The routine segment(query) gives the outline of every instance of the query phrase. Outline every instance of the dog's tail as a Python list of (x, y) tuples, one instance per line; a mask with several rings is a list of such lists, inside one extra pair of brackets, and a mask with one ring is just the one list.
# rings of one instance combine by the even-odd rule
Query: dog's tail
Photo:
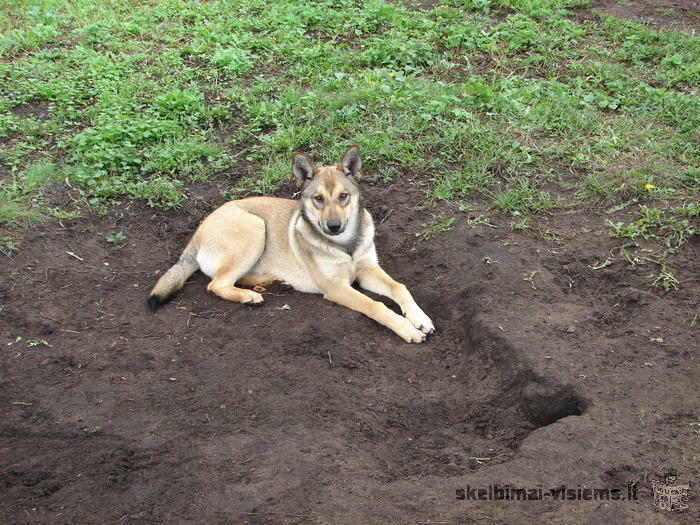
[(147, 300), (147, 303), (150, 310), (154, 311), (169, 300), (175, 292), (181, 288), (189, 277), (199, 268), (196, 258), (197, 248), (192, 240), (185, 249), (176, 264), (169, 269), (165, 274), (161, 276), (152, 290)]

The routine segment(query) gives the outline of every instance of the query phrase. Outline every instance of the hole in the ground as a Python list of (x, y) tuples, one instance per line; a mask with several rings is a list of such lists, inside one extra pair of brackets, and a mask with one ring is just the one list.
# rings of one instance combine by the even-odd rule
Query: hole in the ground
[(494, 337), (488, 328), (472, 321), (470, 315), (463, 315), (464, 333), (455, 333), (455, 351), (460, 344), (463, 352), (443, 353), (442, 361), (434, 360), (434, 367), (421, 370), (421, 390), (414, 395), (391, 401), (387, 410), (364, 420), (360, 428), (361, 442), (390, 480), (419, 475), (455, 475), (511, 459), (524, 438), (536, 429), (553, 423), (566, 416), (583, 414), (585, 402), (571, 386), (556, 383), (539, 376), (519, 357), (520, 353), (498, 337)]
[(526, 386), (523, 392), (523, 399), (522, 404), (523, 412), (527, 420), (538, 427), (547, 426), (565, 417), (573, 415), (581, 415), (585, 407), (584, 401), (578, 396), (570, 385), (547, 385), (540, 382), (533, 382)]

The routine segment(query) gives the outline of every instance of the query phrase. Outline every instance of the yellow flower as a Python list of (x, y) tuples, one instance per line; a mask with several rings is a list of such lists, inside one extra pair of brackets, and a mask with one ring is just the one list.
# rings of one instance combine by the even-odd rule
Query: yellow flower
[(390, 77), (395, 77), (396, 73), (392, 71), (393, 72), (389, 72), (388, 75)]
[(442, 9), (446, 9), (448, 6), (444, 4), (440, 5), (439, 7)]
[(645, 184), (644, 188), (647, 190), (652, 190), (656, 188), (656, 186), (652, 184)]

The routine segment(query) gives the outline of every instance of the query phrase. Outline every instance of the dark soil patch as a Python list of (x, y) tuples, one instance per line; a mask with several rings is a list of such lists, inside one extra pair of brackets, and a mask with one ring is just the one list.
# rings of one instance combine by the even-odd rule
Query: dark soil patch
[(653, 27), (662, 27), (680, 30), (696, 32), (700, 31), (700, 6), (696, 0), (647, 0), (635, 1), (591, 0), (589, 7), (599, 12), (619, 18), (634, 20), (646, 23)]
[[(470, 522), (488, 516), (490, 521), (519, 522), (548, 518), (570, 524), (595, 519), (643, 523), (696, 522), (700, 505), (693, 494), (690, 514), (664, 514), (653, 511), (650, 482), (673, 470), (682, 482), (698, 479), (698, 465), (691, 460), (697, 437), (690, 424), (698, 419), (696, 352), (698, 242), (687, 245), (673, 266), (686, 279), (678, 292), (667, 294), (648, 288), (649, 265), (628, 269), (623, 262), (592, 271), (617, 242), (595, 232), (603, 219), (585, 210), (559, 214), (540, 225), (559, 240), (545, 241), (534, 228), (524, 234), (511, 231), (505, 217), (500, 228), (470, 227), (457, 211), (454, 230), (419, 243), (414, 235), (436, 210), (414, 208), (424, 197), (411, 181), (366, 187), (367, 205), (379, 223), (377, 241), (385, 268), (408, 286), (436, 323), (438, 332), (424, 345), (410, 346), (366, 317), (310, 295), (274, 286), (259, 309), (232, 304), (207, 294), (205, 277), (197, 273), (183, 291), (155, 315), (145, 312), (145, 298), (158, 275), (172, 263), (205, 213), (221, 203), (218, 183), (191, 189), (201, 196), (187, 209), (158, 212), (135, 202), (106, 217), (92, 217), (39, 227), (25, 236), (20, 254), (5, 262), (0, 284), (2, 369), (0, 380), (0, 520), (4, 523), (204, 522), (209, 523), (355, 523)], [(620, 488), (637, 481), (639, 501), (527, 502), (480, 502), (456, 500), (456, 489), (489, 485)], [(124, 231), (127, 243), (114, 247), (105, 241), (106, 234)], [(291, 184), (279, 194), (292, 195)]]
[(35, 118), (38, 120), (45, 120), (49, 118), (49, 108), (48, 104), (44, 102), (32, 103), (21, 104), (10, 108), (10, 112), (22, 118)]
[[(592, 9), (598, 12), (624, 19), (629, 19), (648, 24), (653, 27), (661, 27), (692, 32), (700, 32), (700, 6), (696, 0), (645, 0), (637, 1), (615, 0), (590, 0), (588, 8), (581, 11)], [(400, 3), (408, 8), (428, 10), (437, 8), (442, 2), (435, 0), (405, 0)]]

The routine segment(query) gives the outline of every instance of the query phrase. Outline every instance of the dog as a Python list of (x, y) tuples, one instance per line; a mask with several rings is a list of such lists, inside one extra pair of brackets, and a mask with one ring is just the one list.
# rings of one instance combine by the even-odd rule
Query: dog
[[(324, 298), (364, 314), (390, 329), (408, 343), (422, 343), (434, 330), (433, 322), (415, 302), (405, 285), (396, 282), (379, 266), (374, 241), (374, 225), (371, 215), (363, 206), (358, 184), (362, 165), (358, 145), (350, 146), (336, 166), (316, 167), (304, 153), (294, 152), (292, 158), (292, 171), (301, 187), (300, 200), (266, 197), (252, 197), (228, 202), (214, 211), (203, 220), (177, 262), (158, 280), (146, 303), (154, 311), (169, 299), (198, 268), (211, 279), (207, 290), (226, 300), (247, 304), (262, 303), (264, 287), (277, 280), (286, 282), (298, 291), (323, 294)], [(403, 314), (399, 315), (384, 304), (372, 299), (351, 286), (356, 280), (363, 289), (388, 297), (398, 304)]]

